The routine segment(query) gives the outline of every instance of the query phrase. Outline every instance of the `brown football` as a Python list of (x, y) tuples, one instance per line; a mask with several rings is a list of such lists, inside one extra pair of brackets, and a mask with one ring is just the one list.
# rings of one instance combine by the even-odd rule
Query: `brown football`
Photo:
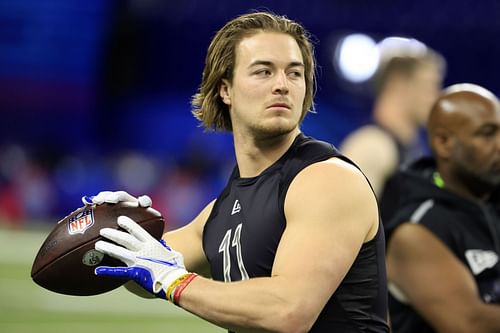
[(151, 208), (135, 207), (131, 204), (122, 202), (117, 204), (87, 205), (78, 209), (59, 221), (47, 237), (38, 252), (32, 265), (31, 276), (34, 281), (43, 288), (62, 294), (83, 296), (100, 294), (114, 289), (124, 284), (125, 280), (111, 277), (95, 276), (94, 269), (98, 266), (124, 266), (125, 264), (118, 260), (102, 254), (94, 249), (95, 242), (104, 238), (99, 235), (99, 230), (105, 227), (121, 229), (117, 223), (117, 218), (122, 215), (128, 216), (140, 225), (159, 241), (163, 233), (164, 227), (164, 219), (157, 211)]

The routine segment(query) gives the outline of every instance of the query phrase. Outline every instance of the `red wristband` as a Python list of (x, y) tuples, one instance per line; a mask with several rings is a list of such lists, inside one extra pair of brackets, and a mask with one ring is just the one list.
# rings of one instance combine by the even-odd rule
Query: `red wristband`
[(179, 302), (181, 294), (183, 291), (192, 280), (198, 276), (198, 274), (194, 273), (190, 273), (188, 277), (187, 277), (176, 287), (174, 291), (173, 302), (175, 305), (179, 305)]

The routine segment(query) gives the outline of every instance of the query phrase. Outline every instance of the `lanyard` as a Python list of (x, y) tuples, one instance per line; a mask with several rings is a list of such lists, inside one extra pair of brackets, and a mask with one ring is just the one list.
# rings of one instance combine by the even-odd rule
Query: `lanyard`
[(445, 182), (444, 181), (440, 175), (439, 172), (435, 171), (433, 174), (433, 182), (437, 187), (442, 188), (445, 186)]

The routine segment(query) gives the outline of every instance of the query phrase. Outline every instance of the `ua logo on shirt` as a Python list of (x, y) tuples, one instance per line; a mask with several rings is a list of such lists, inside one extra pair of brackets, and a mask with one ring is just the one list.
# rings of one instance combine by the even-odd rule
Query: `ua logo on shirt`
[(465, 256), (470, 267), (474, 275), (478, 275), (479, 274), (486, 269), (494, 267), (498, 261), (499, 257), (496, 253), (492, 251), (488, 251), (477, 249), (470, 249), (465, 252)]
[(233, 205), (233, 206), (232, 210), (231, 215), (233, 215), (240, 212), (241, 210), (241, 206), (238, 200), (236, 199)]

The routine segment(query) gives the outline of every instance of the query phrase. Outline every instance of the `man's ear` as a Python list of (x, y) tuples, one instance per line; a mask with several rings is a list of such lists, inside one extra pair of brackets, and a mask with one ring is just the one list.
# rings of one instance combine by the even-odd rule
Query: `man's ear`
[(225, 103), (227, 105), (231, 105), (230, 90), (231, 89), (230, 84), (227, 79), (223, 79), (220, 85), (219, 90), (219, 94), (224, 104)]
[(441, 127), (435, 129), (432, 138), (432, 145), (436, 154), (443, 159), (450, 159), (452, 154), (453, 149), (454, 139), (453, 135), (448, 129)]

